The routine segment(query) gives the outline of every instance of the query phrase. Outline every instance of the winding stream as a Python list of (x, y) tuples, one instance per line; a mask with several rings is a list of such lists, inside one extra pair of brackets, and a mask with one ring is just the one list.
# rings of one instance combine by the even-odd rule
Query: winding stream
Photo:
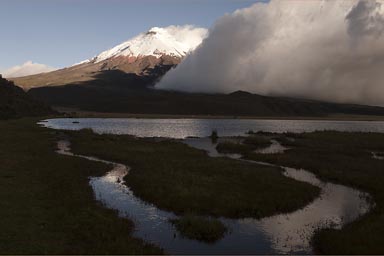
[[(147, 203), (136, 197), (130, 189), (123, 183), (123, 177), (129, 174), (129, 167), (121, 164), (103, 160), (94, 157), (75, 155), (70, 151), (70, 143), (66, 141), (59, 141), (57, 153), (70, 156), (84, 158), (91, 161), (102, 162), (113, 166), (112, 170), (102, 177), (91, 177), (90, 182), (95, 194), (96, 199), (101, 202), (107, 207), (118, 211), (120, 217), (126, 217), (134, 221), (135, 225), (134, 236), (155, 244), (165, 249), (166, 253), (175, 254), (285, 254), (289, 253), (300, 254), (306, 254), (311, 253), (310, 240), (315, 230), (320, 227), (327, 227), (340, 228), (345, 224), (350, 222), (369, 211), (370, 206), (367, 200), (368, 195), (345, 186), (322, 182), (309, 172), (291, 168), (284, 168), (284, 175), (297, 180), (306, 182), (322, 188), (321, 196), (305, 207), (292, 213), (276, 215), (258, 220), (253, 218), (237, 219), (219, 218), (231, 231), (221, 240), (213, 244), (209, 244), (181, 237), (175, 229), (173, 225), (169, 223), (169, 219), (177, 217), (174, 213), (161, 210), (151, 204)], [(238, 159), (240, 155), (223, 155), (217, 152), (210, 139), (206, 138), (186, 139), (183, 142), (194, 148), (206, 150), (211, 157), (218, 157), (225, 156)]]

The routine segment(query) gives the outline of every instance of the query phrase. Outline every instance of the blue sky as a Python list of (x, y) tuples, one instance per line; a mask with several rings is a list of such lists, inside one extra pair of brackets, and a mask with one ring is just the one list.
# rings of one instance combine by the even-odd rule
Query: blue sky
[(23, 63), (29, 60), (55, 67), (63, 67), (91, 57), (132, 37), (154, 26), (182, 25), (189, 24), (209, 28), (215, 20), (224, 14), (232, 12), (237, 9), (247, 7), (258, 0), (1, 0), (0, 11), (1, 34), (0, 41), (0, 70)]

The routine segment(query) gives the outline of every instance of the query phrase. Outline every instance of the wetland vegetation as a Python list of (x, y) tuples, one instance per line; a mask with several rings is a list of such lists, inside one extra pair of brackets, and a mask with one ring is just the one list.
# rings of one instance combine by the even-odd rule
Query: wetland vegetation
[(191, 215), (186, 215), (178, 219), (174, 219), (170, 221), (173, 223), (182, 236), (193, 239), (209, 243), (213, 243), (222, 238), (228, 230), (227, 228), (220, 220)]
[(241, 138), (239, 138), (227, 139), (220, 142), (217, 144), (216, 148), (218, 152), (227, 154), (228, 153), (233, 153), (244, 154), (248, 152), (262, 148), (268, 147), (271, 143), (269, 137), (263, 136), (257, 134), (253, 134), (247, 137)]
[(0, 253), (5, 254), (157, 254), (162, 253), (161, 249), (144, 242), (131, 236), (134, 226), (130, 220), (118, 217), (115, 211), (107, 209), (95, 201), (92, 189), (89, 185), (89, 176), (98, 176), (103, 175), (109, 170), (111, 166), (81, 159), (55, 154), (57, 135), (55, 131), (41, 128), (36, 125), (37, 119), (19, 119), (21, 120), (0, 121), (0, 162), (2, 163), (0, 173), (0, 227), (2, 231), (0, 235)]
[(319, 188), (313, 186), (306, 183), (293, 180), (282, 175), (282, 169), (278, 168), (241, 162), (223, 157), (219, 158), (210, 158), (204, 151), (191, 148), (184, 144), (175, 140), (140, 139), (123, 135), (98, 135), (86, 130), (78, 132), (68, 132), (71, 137), (73, 152), (84, 155), (91, 155), (104, 159), (125, 164), (131, 167), (130, 173), (125, 179), (126, 184), (134, 191), (135, 195), (163, 209), (171, 211), (181, 215), (189, 213), (200, 215), (220, 216), (233, 218), (250, 217), (259, 218), (272, 215), (277, 213), (290, 212), (306, 205), (319, 195)]
[[(160, 208), (174, 212), (181, 217), (171, 220), (182, 236), (206, 242), (215, 242), (228, 232), (227, 228), (213, 217), (241, 218), (246, 217), (260, 218), (280, 213), (291, 212), (306, 205), (319, 195), (319, 188), (283, 176), (281, 168), (248, 163), (222, 157), (214, 158), (208, 157), (206, 152), (192, 148), (176, 140), (149, 138), (141, 139), (126, 135), (98, 135), (89, 130), (57, 132), (53, 130), (37, 127), (35, 119), (0, 121), (0, 158), (3, 164), (0, 178), (1, 218), (8, 221), (1, 223), (0, 252), (11, 254), (71, 254), (75, 253), (138, 254), (158, 254), (163, 252), (160, 248), (132, 237), (133, 222), (125, 218), (119, 218), (116, 212), (108, 209), (96, 202), (92, 189), (89, 185), (89, 176), (102, 176), (111, 168), (107, 164), (91, 162), (83, 159), (58, 155), (54, 151), (56, 142), (63, 133), (72, 141), (74, 153), (91, 155), (130, 166), (131, 170), (125, 181), (138, 197)], [(266, 162), (296, 168), (303, 168), (314, 173), (321, 179), (354, 187), (371, 194), (375, 206), (369, 214), (339, 230), (329, 229), (318, 231), (312, 241), (316, 252), (330, 254), (382, 253), (384, 225), (384, 191), (382, 187), (384, 180), (384, 160), (372, 158), (372, 152), (384, 152), (384, 134), (374, 133), (352, 133), (327, 131), (296, 134), (256, 133), (244, 138), (219, 143), (218, 148), (223, 147), (224, 152), (240, 153), (247, 159)], [(270, 145), (272, 139), (290, 148), (283, 153), (271, 154), (259, 154), (256, 149)]]
[(383, 253), (382, 245), (384, 241), (382, 234), (384, 230), (384, 190), (382, 184), (384, 184), (384, 161), (372, 158), (372, 151), (384, 152), (384, 134), (374, 133), (355, 133), (326, 131), (297, 134), (266, 134), (265, 136), (272, 137), (291, 149), (281, 154), (259, 154), (253, 151), (248, 151), (243, 158), (297, 168), (303, 168), (314, 173), (321, 179), (357, 188), (372, 195), (375, 206), (370, 213), (359, 220), (348, 224), (340, 230), (328, 229), (318, 231), (313, 240), (313, 244), (317, 252), (327, 254), (379, 254)]

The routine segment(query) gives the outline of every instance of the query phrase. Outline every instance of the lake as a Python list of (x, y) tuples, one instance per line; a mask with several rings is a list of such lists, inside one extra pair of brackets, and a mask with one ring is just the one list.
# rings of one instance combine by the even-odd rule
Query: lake
[(285, 132), (291, 132), (296, 133), (317, 131), (330, 130), (354, 132), (384, 132), (384, 121), (337, 121), (315, 120), (271, 120), (237, 119), (148, 119), (126, 118), (59, 118), (44, 120), (38, 123), (48, 128), (67, 130), (78, 130), (86, 128), (91, 128), (94, 132), (102, 134), (127, 134), (139, 137), (162, 137), (182, 139), (188, 137), (205, 137), (210, 135), (213, 130), (217, 130), (219, 136), (236, 136), (243, 135), (250, 130), (255, 131), (276, 132), (280, 133)]

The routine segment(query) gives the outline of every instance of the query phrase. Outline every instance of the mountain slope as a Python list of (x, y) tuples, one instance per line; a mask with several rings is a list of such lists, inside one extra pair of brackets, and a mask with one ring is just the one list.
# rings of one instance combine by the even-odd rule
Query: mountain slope
[(187, 93), (161, 90), (157, 90), (150, 87), (142, 86), (142, 78), (136, 75), (115, 71), (106, 71), (98, 75), (97, 80), (63, 86), (35, 88), (27, 93), (54, 106), (90, 111), (141, 114), (193, 115), (232, 116), (285, 117), (323, 117), (335, 114), (352, 115), (379, 115), (384, 116), (384, 108), (367, 106), (329, 103), (316, 101), (276, 97), (269, 97), (243, 92), (237, 92), (230, 94), (217, 94)]
[(183, 58), (197, 47), (207, 35), (207, 30), (200, 28), (194, 28), (190, 26), (181, 26), (183, 27), (169, 26), (171, 27), (161, 28), (155, 27), (146, 32), (141, 34), (90, 59), (81, 62), (70, 67), (47, 73), (11, 79), (18, 85), (26, 90), (33, 88), (45, 86), (53, 86), (64, 85), (72, 83), (94, 80), (98, 73), (109, 70), (119, 70), (126, 73), (130, 73), (145, 77), (145, 76), (160, 77), (171, 68), (180, 63)]
[(20, 88), (16, 86), (11, 82), (10, 82), (0, 76), (0, 119), (5, 119), (16, 118), (26, 116), (33, 116), (46, 115), (52, 113), (52, 110), (47, 106), (42, 103), (37, 101), (33, 99), (29, 96)]

